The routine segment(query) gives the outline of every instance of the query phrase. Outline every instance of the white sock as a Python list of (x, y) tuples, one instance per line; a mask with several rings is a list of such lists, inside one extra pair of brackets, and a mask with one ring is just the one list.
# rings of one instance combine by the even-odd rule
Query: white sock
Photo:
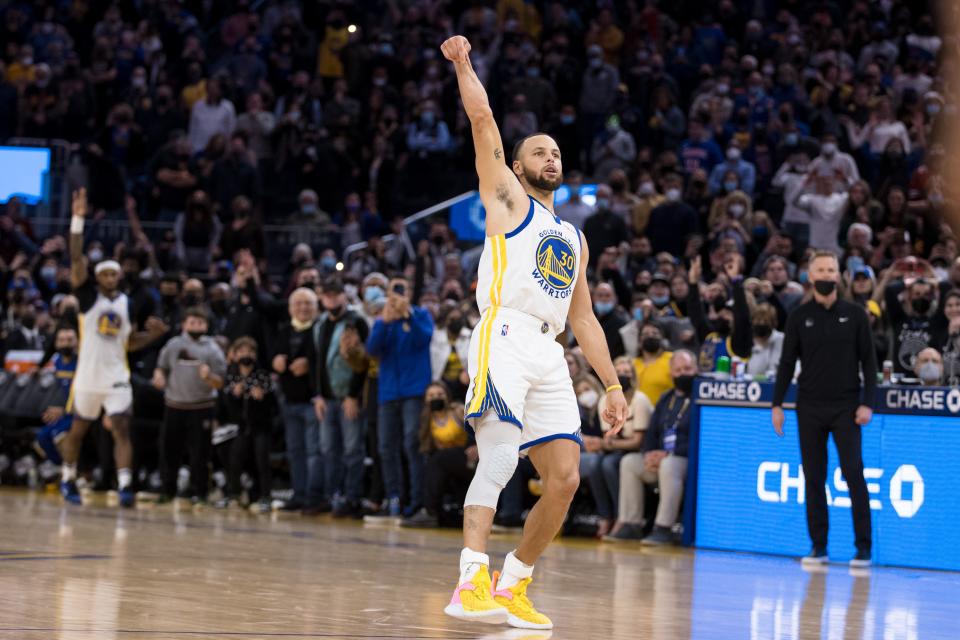
[(477, 552), (465, 547), (461, 552), (460, 561), (460, 574), (459, 585), (472, 579), (483, 564), (489, 566), (489, 556), (484, 553)]
[(511, 587), (517, 584), (524, 579), (531, 577), (534, 567), (533, 565), (528, 565), (519, 560), (512, 552), (508, 553), (505, 559), (502, 572), (495, 587), (498, 589)]
[(61, 473), (63, 483), (72, 481), (76, 479), (77, 471), (77, 465), (73, 464), (63, 463)]
[(132, 479), (132, 471), (128, 468), (122, 468), (117, 470), (118, 489), (121, 490), (127, 489), (131, 485)]

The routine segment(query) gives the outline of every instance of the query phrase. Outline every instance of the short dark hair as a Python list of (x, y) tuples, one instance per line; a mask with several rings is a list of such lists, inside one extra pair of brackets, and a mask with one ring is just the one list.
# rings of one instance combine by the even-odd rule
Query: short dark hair
[(536, 132), (531, 134), (524, 137), (515, 143), (512, 152), (511, 161), (515, 161), (519, 160), (519, 153), (524, 143), (530, 138), (543, 135), (549, 137), (556, 142), (553, 137), (546, 133), (542, 132)]
[(228, 351), (232, 353), (241, 348), (247, 347), (257, 353), (258, 347), (257, 343), (251, 336), (242, 336), (232, 342), (229, 347)]
[(192, 317), (199, 318), (209, 323), (209, 318), (207, 310), (201, 306), (193, 306), (186, 309), (184, 316), (185, 318)]

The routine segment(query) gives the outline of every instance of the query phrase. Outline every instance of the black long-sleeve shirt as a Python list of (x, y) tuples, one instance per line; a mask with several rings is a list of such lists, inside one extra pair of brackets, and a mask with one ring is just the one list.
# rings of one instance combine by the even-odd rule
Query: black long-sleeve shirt
[[(773, 407), (781, 405), (792, 378), (797, 358), (801, 362), (798, 401), (812, 401), (829, 406), (854, 406), (862, 404), (872, 406), (876, 392), (877, 363), (872, 334), (866, 312), (861, 306), (844, 300), (837, 300), (829, 309), (813, 299), (797, 308), (789, 317), (786, 324), (785, 337), (774, 390)], [(861, 370), (863, 375), (863, 395), (861, 400)]]
[[(753, 342), (749, 307), (741, 280), (733, 283), (733, 309), (734, 321), (730, 338), (733, 354), (742, 358), (749, 358), (752, 352)], [(702, 343), (712, 332), (703, 304), (700, 294), (699, 287), (691, 285), (687, 300), (687, 314), (697, 333), (697, 340)]]

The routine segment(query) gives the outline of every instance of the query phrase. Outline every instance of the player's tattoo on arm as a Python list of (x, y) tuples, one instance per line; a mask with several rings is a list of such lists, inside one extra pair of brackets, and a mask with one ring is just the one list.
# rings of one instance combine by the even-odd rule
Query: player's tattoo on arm
[(497, 160), (501, 159), (502, 155), (501, 149), (497, 148), (494, 151), (494, 155)]
[(502, 183), (497, 185), (496, 192), (496, 198), (505, 204), (508, 209), (512, 210), (514, 207), (514, 202), (506, 185)]

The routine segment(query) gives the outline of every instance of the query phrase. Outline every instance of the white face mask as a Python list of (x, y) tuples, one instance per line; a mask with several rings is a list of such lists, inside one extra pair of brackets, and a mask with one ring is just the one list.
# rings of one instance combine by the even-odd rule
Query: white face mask
[(744, 213), (745, 209), (744, 205), (737, 203), (728, 205), (728, 210), (733, 216), (737, 218), (741, 217)]
[(668, 201), (676, 201), (680, 200), (681, 194), (680, 190), (676, 188), (671, 188), (666, 191), (665, 196)]
[(591, 389), (578, 394), (578, 403), (583, 407), (587, 409), (593, 409), (597, 404), (599, 400), (599, 394), (594, 390)]
[(738, 161), (741, 157), (741, 151), (737, 148), (734, 147), (727, 150), (726, 156), (728, 160), (733, 161)]
[(653, 194), (655, 190), (654, 185), (652, 182), (647, 181), (640, 184), (639, 193), (643, 195), (648, 195)]
[(828, 142), (822, 145), (821, 150), (823, 154), (828, 157), (832, 156), (836, 153), (837, 149), (836, 143)]

